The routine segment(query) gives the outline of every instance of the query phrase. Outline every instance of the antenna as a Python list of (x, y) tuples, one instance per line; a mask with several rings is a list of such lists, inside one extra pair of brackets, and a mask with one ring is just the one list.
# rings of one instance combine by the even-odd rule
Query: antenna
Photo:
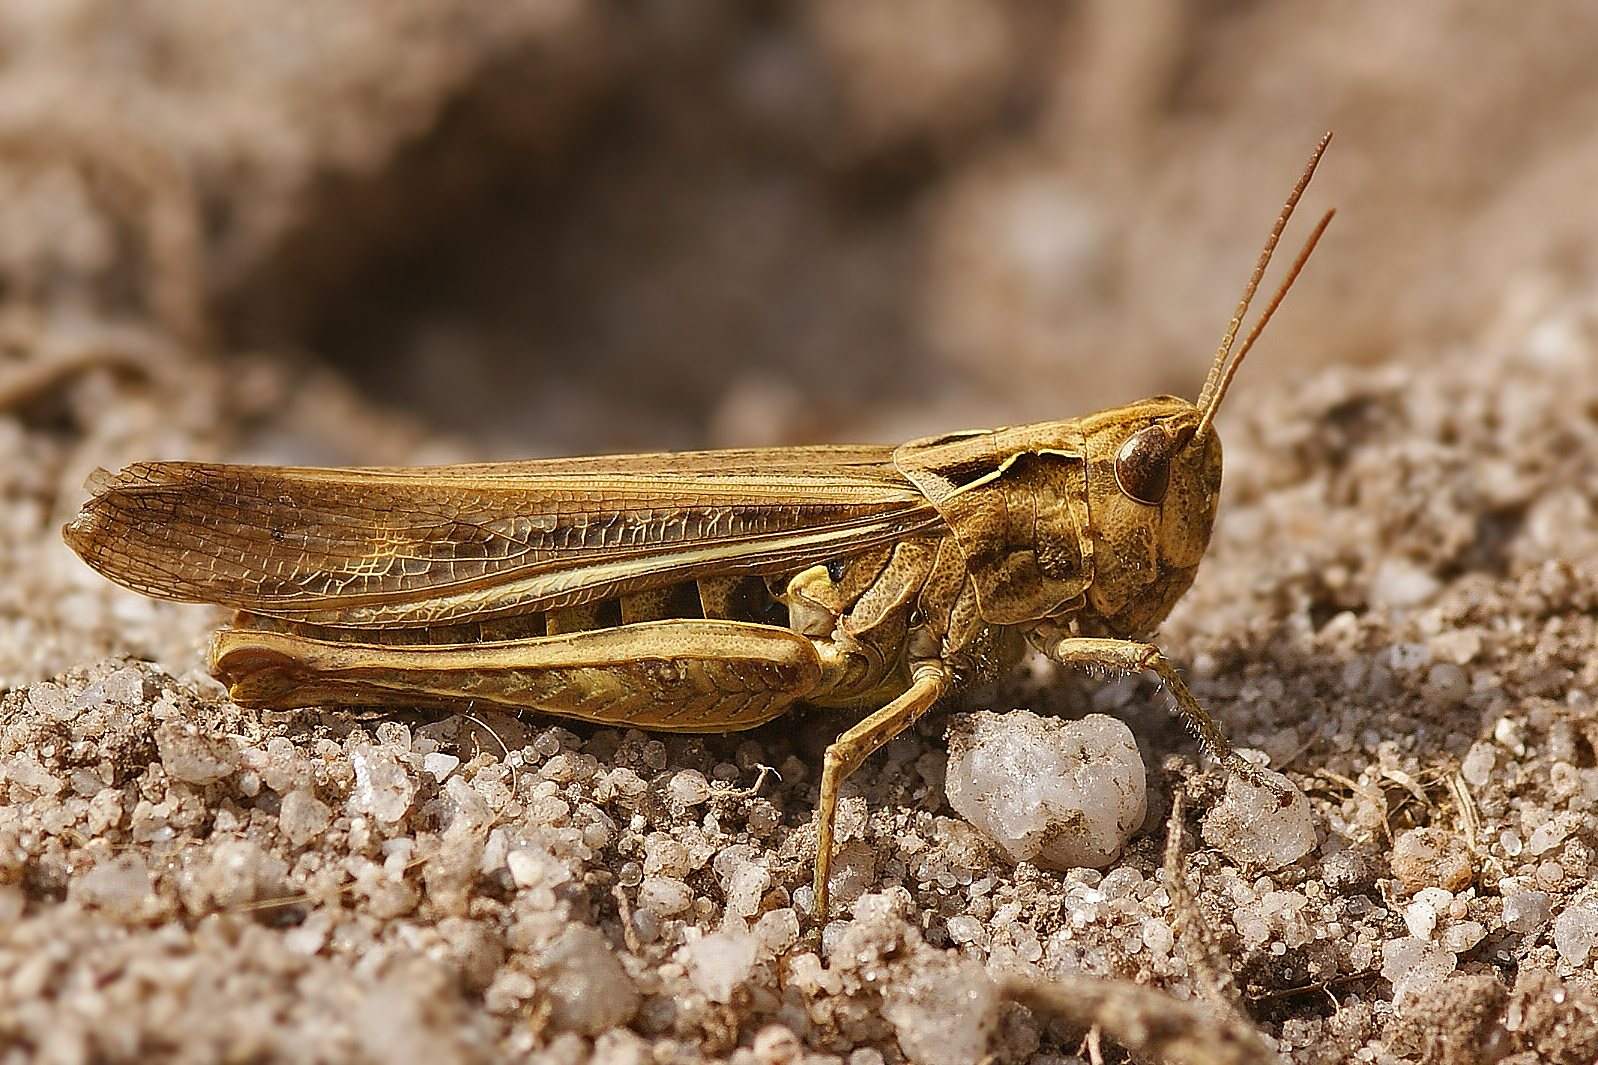
[(1297, 277), (1334, 214), (1334, 210), (1327, 211), (1310, 235), (1281, 286), (1233, 356), (1233, 347), (1249, 307), (1272, 257), (1277, 244), (1332, 138), (1329, 131), (1321, 139), (1286, 202), (1270, 234), (1219, 346), (1213, 363), (1196, 403), (1202, 414), (1195, 436), (1202, 436), (1211, 426), (1215, 413), (1241, 362), (1261, 333)]

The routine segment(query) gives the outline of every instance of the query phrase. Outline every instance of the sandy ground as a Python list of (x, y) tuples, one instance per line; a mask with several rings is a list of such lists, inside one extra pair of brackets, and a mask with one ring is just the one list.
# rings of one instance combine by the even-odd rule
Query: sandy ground
[[(1469, 2), (1213, 5), (954, 1), (601, 7), (565, 3), (258, 5), (197, 0), (152, 6), (0, 4), (0, 971), (0, 1061), (916, 1061), (1193, 1061), (1588, 1062), (1598, 1055), (1594, 617), (1598, 604), (1598, 230), (1597, 17), (1576, 1), (1523, 9)], [(1317, 845), (1284, 868), (1247, 852), (1225, 826), (1225, 778), (1205, 768), (1151, 684), (1029, 666), (949, 710), (1113, 711), (1133, 725), (1153, 784), (1146, 827), (1112, 868), (1055, 872), (1007, 861), (944, 802), (945, 711), (931, 715), (851, 778), (842, 811), (838, 919), (812, 944), (805, 911), (819, 753), (847, 719), (811, 711), (741, 736), (685, 738), (498, 717), (261, 713), (235, 708), (199, 667), (214, 610), (150, 602), (107, 585), (59, 542), (90, 470), (150, 458), (385, 463), (653, 448), (868, 439), (1067, 416), (1158, 390), (1192, 395), (1265, 231), (1310, 147), (1328, 127), (1338, 136), (1304, 210), (1341, 212), (1219, 419), (1228, 450), (1224, 508), (1200, 577), (1157, 638), (1235, 742), (1264, 756), (1308, 796)]]

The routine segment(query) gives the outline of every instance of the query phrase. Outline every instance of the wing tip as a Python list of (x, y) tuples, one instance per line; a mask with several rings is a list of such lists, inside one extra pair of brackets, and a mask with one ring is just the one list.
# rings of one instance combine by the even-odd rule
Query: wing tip
[(91, 497), (101, 495), (117, 481), (118, 475), (103, 467), (96, 467), (86, 478), (83, 485), (84, 489)]

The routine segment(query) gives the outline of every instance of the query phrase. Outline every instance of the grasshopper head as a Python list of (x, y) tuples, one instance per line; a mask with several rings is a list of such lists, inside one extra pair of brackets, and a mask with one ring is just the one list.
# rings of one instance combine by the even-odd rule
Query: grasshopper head
[(1218, 348), (1198, 399), (1191, 402), (1166, 395), (1082, 418), (1090, 527), (1093, 534), (1093, 577), (1076, 624), (1085, 633), (1133, 638), (1150, 635), (1192, 583), (1214, 524), (1214, 507), (1221, 491), (1221, 442), (1214, 431), (1214, 416), (1237, 369), (1297, 277), (1331, 219), (1331, 210), (1324, 213), (1272, 300), (1234, 353), (1233, 344), (1281, 234), (1332, 137), (1328, 132), (1315, 151), (1277, 219)]
[(1136, 639), (1150, 634), (1191, 584), (1208, 543), (1219, 495), (1223, 458), (1213, 419), (1235, 372), (1290, 287), (1333, 215), (1325, 213), (1262, 316), (1234, 352), (1238, 332), (1277, 242), (1328, 141), (1329, 133), (1315, 152), (1277, 221), (1218, 350), (1205, 384), (1196, 402), (1165, 395), (1071, 420), (1002, 429), (949, 434), (908, 442), (895, 451), (894, 463), (938, 511), (959, 546), (983, 620), (991, 625), (1024, 626), (1072, 620), (1081, 634)]
[(1146, 636), (1162, 621), (1192, 581), (1208, 543), (1216, 509), (1222, 474), (1222, 453), (1218, 435), (1193, 403), (1165, 395), (1083, 417), (1085, 476), (1092, 539), (1093, 577), (1078, 623), (1085, 633), (1131, 638)]
[(1216, 511), (1222, 471), (1221, 447), (1214, 426), (1215, 414), (1237, 369), (1290, 288), (1333, 215), (1324, 214), (1260, 318), (1234, 352), (1238, 332), (1277, 243), (1331, 136), (1325, 135), (1280, 214), (1223, 338), (1201, 393), (1195, 402), (1165, 395), (1082, 418), (1086, 487), (1093, 544), (1093, 576), (1076, 624), (1085, 633), (1137, 639), (1149, 634), (1166, 616), (1191, 583), (1208, 542)]

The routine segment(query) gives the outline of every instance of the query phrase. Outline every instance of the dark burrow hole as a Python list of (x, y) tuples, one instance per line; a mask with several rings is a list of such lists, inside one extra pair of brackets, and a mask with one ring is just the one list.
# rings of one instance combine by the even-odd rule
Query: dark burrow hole
[[(229, 334), (246, 342), (300, 343), (336, 366), (374, 399), (472, 441), (488, 457), (827, 439), (866, 410), (917, 399), (928, 374), (909, 322), (919, 249), (912, 217), (918, 196), (935, 177), (936, 160), (911, 154), (839, 162), (821, 124), (750, 112), (748, 99), (729, 91), (748, 39), (708, 38), (665, 56), (620, 50), (613, 70), (565, 72), (572, 84), (552, 84), (548, 63), (508, 62), (458, 98), (429, 133), (368, 184), (324, 184), (307, 223), (224, 308)], [(830, 89), (824, 82), (812, 88), (813, 107), (825, 112)]]

